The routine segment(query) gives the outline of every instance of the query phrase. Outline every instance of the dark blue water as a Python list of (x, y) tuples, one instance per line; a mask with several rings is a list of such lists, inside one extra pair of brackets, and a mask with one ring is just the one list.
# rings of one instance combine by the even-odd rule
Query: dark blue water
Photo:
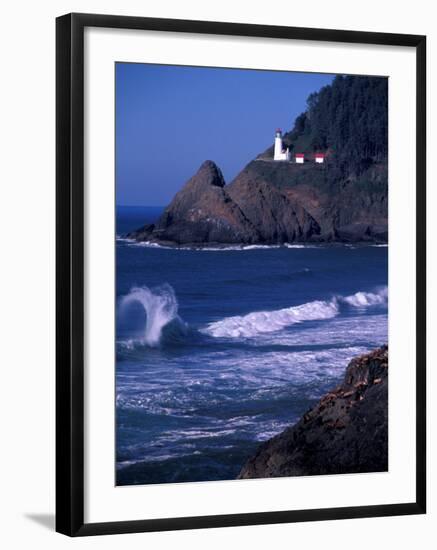
[[(246, 460), (262, 442), (296, 421), (320, 396), (341, 381), (348, 362), (352, 357), (387, 342), (387, 276), (388, 248), (383, 246), (301, 246), (220, 250), (180, 250), (161, 248), (117, 240), (117, 484), (137, 484), (234, 479)], [(158, 209), (120, 208), (117, 213), (117, 232), (122, 234), (154, 219), (159, 213)]]

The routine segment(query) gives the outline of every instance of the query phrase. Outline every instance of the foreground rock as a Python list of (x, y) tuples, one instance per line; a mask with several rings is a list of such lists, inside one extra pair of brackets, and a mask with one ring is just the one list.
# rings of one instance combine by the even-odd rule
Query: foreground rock
[(349, 364), (342, 384), (324, 396), (315, 407), (305, 413), (298, 423), (261, 445), (255, 456), (248, 460), (239, 475), (239, 479), (252, 478), (372, 472), (387, 471), (388, 467), (388, 347), (384, 346), (372, 352), (354, 359)]

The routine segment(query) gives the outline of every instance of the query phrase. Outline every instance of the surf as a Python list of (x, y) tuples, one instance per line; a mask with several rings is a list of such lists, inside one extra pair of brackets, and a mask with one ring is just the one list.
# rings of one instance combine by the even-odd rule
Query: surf
[(264, 245), (262, 244), (241, 244), (231, 245), (227, 244), (217, 245), (167, 245), (152, 241), (137, 241), (134, 239), (118, 234), (116, 238), (117, 242), (125, 244), (130, 247), (146, 248), (151, 249), (173, 250), (182, 251), (207, 252), (223, 252), (248, 251), (284, 249), (311, 249), (321, 245), (301, 244), (288, 243)]
[(201, 333), (217, 338), (249, 338), (262, 334), (276, 332), (296, 324), (309, 321), (320, 321), (332, 319), (338, 315), (343, 305), (360, 309), (375, 306), (387, 306), (388, 292), (387, 286), (372, 292), (366, 292), (360, 291), (350, 296), (335, 296), (328, 300), (316, 300), (299, 305), (272, 311), (260, 311), (252, 312), (242, 316), (234, 316), (210, 323), (205, 328), (201, 329)]
[(158, 287), (150, 288), (146, 286), (138, 287), (133, 287), (129, 293), (120, 300), (120, 315), (127, 315), (129, 307), (133, 304), (139, 304), (143, 309), (145, 314), (146, 320), (144, 331), (144, 335), (140, 342), (150, 347), (159, 347), (165, 338), (173, 340), (186, 333), (187, 326), (178, 314), (178, 302), (173, 288), (168, 284), (164, 284)]
[(278, 331), (291, 325), (305, 321), (314, 320), (321, 320), (335, 317), (338, 313), (338, 305), (336, 299), (329, 301), (315, 301), (300, 305), (273, 311), (263, 311), (253, 312), (243, 316), (235, 316), (211, 323), (206, 328), (201, 331), (213, 337), (252, 337), (262, 333), (266, 333)]
[[(386, 306), (388, 299), (388, 288), (385, 286), (370, 292), (359, 291), (354, 294), (346, 296), (334, 296), (328, 300), (317, 300), (298, 305), (270, 311), (256, 311), (243, 315), (236, 315), (212, 322), (200, 329), (196, 334), (214, 338), (251, 338), (261, 334), (277, 332), (296, 324), (312, 321), (322, 321), (331, 319), (339, 315), (343, 308), (364, 309), (370, 307)], [(140, 341), (129, 341), (127, 347), (131, 348), (138, 344), (154, 348), (160, 347), (165, 344), (184, 342), (189, 331), (188, 326), (181, 318), (178, 313), (178, 301), (173, 288), (168, 284), (164, 284), (158, 287), (152, 288), (145, 286), (132, 288), (130, 292), (120, 300), (120, 315), (126, 315), (130, 306), (135, 303), (140, 305), (144, 311), (146, 319), (143, 336)]]
[(388, 287), (385, 286), (379, 289), (374, 292), (366, 292), (360, 291), (352, 295), (343, 298), (344, 302), (354, 307), (363, 308), (371, 306), (386, 305), (388, 300)]

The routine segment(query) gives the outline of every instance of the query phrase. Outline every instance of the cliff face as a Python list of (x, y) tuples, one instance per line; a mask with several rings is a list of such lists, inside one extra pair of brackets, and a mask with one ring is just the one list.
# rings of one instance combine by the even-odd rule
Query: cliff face
[(146, 226), (128, 235), (138, 240), (150, 240), (180, 244), (218, 242), (252, 242), (256, 237), (256, 229), (250, 225), (237, 205), (232, 202), (224, 188), (225, 184), (222, 174), (218, 167), (211, 161), (205, 161), (197, 172), (176, 195), (155, 225)]
[(388, 237), (387, 224), (388, 197), (387, 188), (387, 171), (385, 165), (374, 165), (358, 178), (332, 183), (331, 170), (328, 159), (326, 166), (309, 163), (302, 165), (259, 158), (249, 163), (227, 187), (219, 168), (211, 161), (204, 162), (198, 171), (176, 195), (156, 224), (145, 226), (127, 236), (140, 241), (149, 241), (180, 245), (188, 244), (205, 245), (213, 243), (270, 244), (289, 242), (386, 242)]
[(248, 460), (239, 475), (239, 479), (291, 476), (354, 473), (387, 471), (388, 467), (388, 347), (384, 346), (374, 351), (352, 360), (347, 368), (343, 383), (321, 399), (316, 406), (306, 412), (298, 423), (261, 445), (255, 456)]
[(142, 241), (152, 241), (173, 244), (179, 244), (242, 243), (246, 244), (280, 242), (290, 242), (296, 240), (306, 240), (319, 231), (319, 226), (309, 213), (298, 203), (267, 182), (262, 180), (249, 182), (245, 180), (232, 186), (225, 187), (224, 179), (218, 167), (211, 161), (205, 161), (199, 170), (176, 195), (156, 224), (145, 226), (127, 236)]
[[(336, 177), (334, 165), (330, 164), (329, 156), (325, 165), (318, 165), (312, 162), (301, 165), (284, 162), (274, 162), (268, 158), (261, 157), (249, 163), (228, 187), (228, 194), (245, 210), (247, 201), (254, 203), (253, 194), (258, 186), (265, 185), (284, 197), (289, 201), (300, 206), (315, 222), (309, 231), (305, 231), (300, 235), (296, 235), (296, 240), (328, 242), (332, 241), (347, 242), (367, 241), (386, 242), (388, 237), (387, 214), (388, 210), (387, 169), (384, 163), (372, 165), (358, 177), (352, 176), (344, 179)], [(277, 215), (277, 208), (272, 204), (272, 212)]]
[(255, 172), (248, 170), (248, 178), (244, 172), (227, 187), (228, 194), (232, 200), (243, 211), (245, 216), (258, 231), (259, 235), (259, 242), (271, 243), (301, 241), (308, 241), (320, 233), (320, 226), (314, 218), (302, 204), (291, 195), (286, 194), (269, 180), (261, 177)]

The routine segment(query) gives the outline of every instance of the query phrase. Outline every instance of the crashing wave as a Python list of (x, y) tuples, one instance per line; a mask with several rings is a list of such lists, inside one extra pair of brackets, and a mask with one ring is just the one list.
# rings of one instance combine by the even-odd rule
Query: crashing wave
[(344, 297), (343, 300), (346, 303), (354, 307), (361, 308), (372, 306), (381, 305), (387, 304), (388, 296), (388, 288), (383, 286), (379, 291), (375, 292), (362, 292), (360, 291), (350, 296)]
[(328, 302), (324, 301), (314, 301), (301, 305), (274, 311), (267, 311), (253, 312), (243, 316), (237, 316), (231, 317), (215, 322), (209, 324), (202, 332), (214, 337), (249, 337), (254, 336), (260, 333), (266, 333), (278, 331), (288, 326), (305, 321), (314, 320), (321, 320), (335, 317), (338, 313), (338, 304), (335, 298)]
[(345, 297), (337, 296), (328, 301), (313, 301), (300, 305), (273, 311), (263, 311), (253, 312), (243, 316), (233, 316), (209, 324), (200, 331), (212, 337), (233, 338), (249, 338), (264, 333), (270, 333), (278, 331), (289, 326), (307, 321), (318, 321), (330, 319), (336, 317), (340, 310), (339, 305), (343, 303), (353, 307), (360, 308), (383, 305), (387, 305), (388, 291), (386, 286), (376, 292), (359, 292)]
[[(336, 296), (329, 300), (318, 300), (291, 307), (270, 311), (258, 311), (239, 316), (233, 316), (210, 323), (199, 331), (203, 334), (219, 338), (250, 338), (260, 334), (276, 332), (292, 325), (308, 321), (321, 321), (331, 319), (338, 315), (342, 305), (359, 309), (375, 306), (386, 306), (388, 298), (388, 287), (383, 287), (373, 292), (366, 292), (360, 291), (350, 296)], [(130, 304), (137, 303), (143, 307), (146, 317), (144, 336), (139, 343), (152, 347), (159, 347), (163, 340), (170, 342), (179, 341), (187, 335), (188, 331), (187, 326), (178, 315), (178, 302), (173, 289), (168, 283), (152, 289), (145, 287), (133, 287), (129, 294), (122, 298), (120, 304), (120, 314), (125, 314), (127, 308)], [(122, 348), (131, 349), (138, 343), (129, 339)]]
[[(166, 283), (164, 285), (151, 289), (145, 286), (132, 288), (128, 295), (122, 298), (120, 304), (120, 313), (125, 315), (127, 307), (134, 303), (140, 304), (143, 308), (146, 315), (146, 322), (144, 336), (141, 342), (151, 347), (159, 347), (165, 331), (169, 333), (171, 338), (176, 333), (186, 332), (187, 327), (178, 314), (178, 304), (176, 296), (172, 287)], [(127, 347), (132, 346), (132, 341), (130, 341)]]

